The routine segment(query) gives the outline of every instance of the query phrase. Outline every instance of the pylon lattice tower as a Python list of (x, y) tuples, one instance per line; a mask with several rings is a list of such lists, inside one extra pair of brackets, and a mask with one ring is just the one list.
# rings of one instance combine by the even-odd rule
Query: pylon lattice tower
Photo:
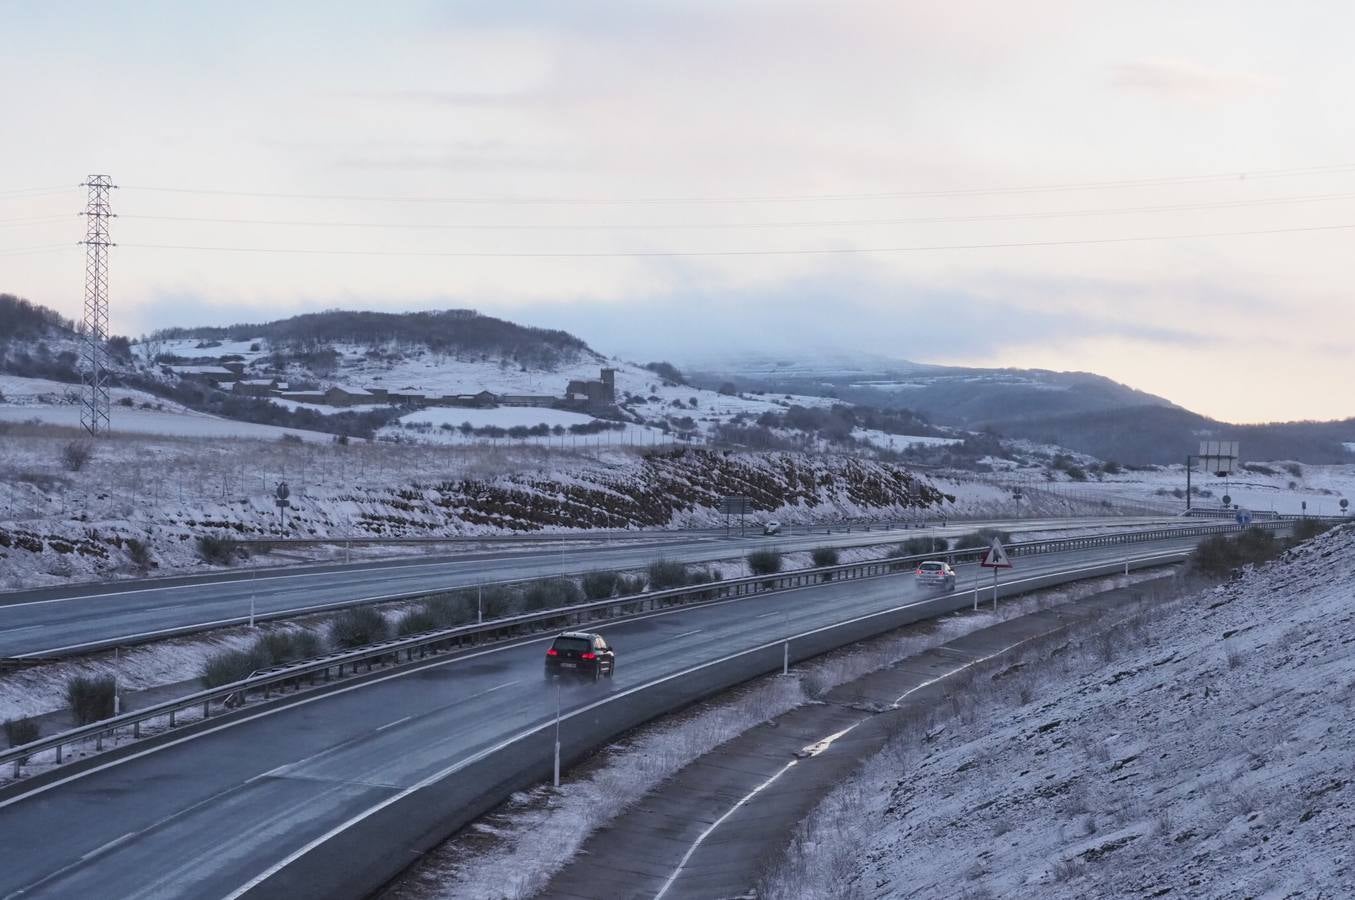
[(108, 389), (107, 354), (106, 346), (109, 316), (108, 283), (108, 249), (113, 246), (109, 239), (109, 221), (113, 216), (109, 201), (110, 192), (114, 187), (108, 175), (91, 175), (83, 185), (89, 189), (85, 213), (88, 234), (82, 243), (86, 246), (85, 298), (81, 352), (81, 369), (83, 382), (81, 424), (93, 436), (110, 431), (110, 401)]

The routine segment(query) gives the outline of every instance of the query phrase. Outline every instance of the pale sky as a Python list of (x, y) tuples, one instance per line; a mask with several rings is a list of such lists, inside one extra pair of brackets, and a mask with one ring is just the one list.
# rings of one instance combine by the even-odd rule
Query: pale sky
[(78, 317), (83, 293), (83, 176), (113, 176), (112, 330), (133, 335), (172, 324), (228, 324), (332, 307), (398, 310), (455, 306), (573, 331), (600, 350), (642, 360), (805, 348), (884, 354), (923, 362), (1091, 370), (1222, 419), (1244, 421), (1355, 416), (1350, 369), (1355, 228), (1355, 63), (1349, 51), (1355, 5), (1337, 2), (798, 2), (549, 0), (485, 2), (92, 3), (0, 0), (0, 288)]

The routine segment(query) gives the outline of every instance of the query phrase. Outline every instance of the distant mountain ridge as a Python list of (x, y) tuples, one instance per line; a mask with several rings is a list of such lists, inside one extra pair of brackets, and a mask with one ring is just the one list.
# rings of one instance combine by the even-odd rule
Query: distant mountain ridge
[(768, 357), (727, 360), (719, 370), (689, 365), (698, 382), (732, 381), (739, 388), (835, 397), (854, 404), (913, 410), (937, 424), (976, 430), (990, 429), (1004, 436), (1054, 444), (1101, 458), (1132, 464), (1174, 464), (1197, 452), (1200, 439), (1239, 440), (1245, 459), (1289, 459), (1313, 463), (1343, 463), (1353, 459), (1345, 444), (1355, 441), (1355, 419), (1332, 422), (1298, 422), (1235, 426), (1189, 411), (1165, 399), (1092, 373), (1026, 369), (992, 369), (938, 366), (866, 356), (856, 359), (832, 352), (783, 362)]

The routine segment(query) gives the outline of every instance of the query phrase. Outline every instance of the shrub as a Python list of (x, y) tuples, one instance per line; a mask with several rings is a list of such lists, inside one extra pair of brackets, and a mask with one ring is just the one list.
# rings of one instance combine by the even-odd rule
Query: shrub
[(302, 444), (303, 442), (302, 438), (298, 435), (290, 433), (284, 433), (279, 438), (279, 443), (294, 444)]
[(1115, 460), (1108, 460), (1102, 465), (1102, 470), (1105, 474), (1112, 475), (1120, 474), (1124, 471), (1122, 465)]
[(255, 657), (250, 652), (238, 650), (227, 650), (208, 656), (201, 669), (200, 680), (204, 687), (208, 689), (233, 683), (242, 680), (261, 667), (256, 665)]
[(1205, 576), (1218, 577), (1225, 576), (1238, 565), (1234, 544), (1226, 536), (1216, 535), (1204, 539), (1197, 545), (1190, 558), (1191, 567)]
[(10, 747), (15, 747), (37, 740), (40, 735), (40, 728), (37, 720), (29, 717), (20, 717), (15, 719), (6, 719), (3, 724), (7, 741)]
[(572, 580), (565, 578), (553, 578), (530, 583), (522, 593), (523, 607), (528, 611), (551, 609), (572, 605), (582, 602), (583, 598), (582, 592)]
[(622, 576), (618, 581), (617, 593), (621, 596), (630, 596), (642, 593), (646, 587), (646, 579), (642, 574), (631, 577)]
[(648, 583), (653, 590), (663, 590), (685, 586), (688, 582), (687, 567), (684, 563), (668, 560), (657, 560), (650, 563), (647, 570), (648, 578)]
[(1303, 470), (1301, 465), (1297, 463), (1288, 463), (1283, 466), (1284, 470), (1295, 478), (1301, 478), (1303, 474)]
[(436, 614), (426, 604), (420, 607), (405, 613), (396, 622), (396, 633), (401, 636), (406, 636), (434, 630), (441, 625)]
[(65, 469), (72, 472), (80, 472), (93, 456), (94, 448), (92, 442), (85, 440), (74, 440), (65, 444), (61, 451), (61, 462)]
[(814, 566), (819, 567), (839, 565), (840, 555), (839, 550), (834, 547), (821, 547), (812, 551), (811, 558)]
[(896, 556), (912, 556), (947, 552), (948, 544), (945, 539), (933, 536), (910, 538), (899, 545)]
[(474, 610), (477, 602), (481, 602), (484, 619), (497, 618), (508, 615), (514, 607), (516, 602), (516, 596), (510, 589), (500, 586), (484, 587), (480, 596), (473, 591), (467, 591), (470, 601), (470, 608)]
[(143, 571), (149, 569), (153, 563), (152, 555), (146, 543), (136, 538), (129, 538), (124, 541), (124, 548), (133, 567)]
[(210, 564), (227, 566), (232, 564), (238, 556), (243, 555), (244, 551), (232, 539), (213, 535), (200, 535), (197, 540), (196, 545), (199, 557), (204, 561)]
[(751, 573), (755, 575), (767, 575), (774, 574), (780, 571), (782, 567), (782, 557), (779, 552), (769, 549), (759, 549), (748, 554), (747, 561)]
[(68, 703), (78, 725), (84, 725), (113, 716), (116, 687), (115, 679), (111, 676), (94, 676), (76, 675), (67, 680), (66, 691)]
[(616, 592), (621, 578), (617, 573), (609, 571), (593, 571), (585, 574), (582, 579), (582, 589), (586, 597), (591, 600), (599, 600), (613, 596)]
[(1082, 482), (1087, 481), (1087, 473), (1082, 467), (1075, 465), (1071, 465), (1065, 470), (1071, 481)]
[(1300, 519), (1293, 524), (1293, 543), (1299, 543), (1309, 540), (1326, 531), (1332, 526), (1328, 523), (1313, 519)]
[(265, 668), (302, 659), (318, 656), (322, 650), (322, 644), (317, 634), (304, 630), (278, 630), (263, 634), (256, 641), (251, 651), (256, 668)]
[(1193, 569), (1207, 576), (1223, 577), (1248, 564), (1259, 565), (1277, 557), (1284, 547), (1269, 530), (1260, 528), (1249, 528), (1233, 539), (1223, 535), (1212, 536), (1201, 541), (1192, 554), (1190, 562)]
[(355, 648), (379, 642), (389, 637), (389, 625), (383, 615), (373, 607), (359, 606), (342, 611), (332, 621), (330, 627), (331, 644), (341, 648)]
[[(423, 610), (431, 619), (435, 628), (447, 628), (475, 622), (477, 617), (477, 594), (474, 588), (432, 598), (423, 603)], [(402, 621), (396, 628), (409, 627)]]
[(957, 539), (956, 549), (988, 548), (995, 538), (1005, 544), (1011, 541), (1011, 533), (995, 528), (983, 528)]

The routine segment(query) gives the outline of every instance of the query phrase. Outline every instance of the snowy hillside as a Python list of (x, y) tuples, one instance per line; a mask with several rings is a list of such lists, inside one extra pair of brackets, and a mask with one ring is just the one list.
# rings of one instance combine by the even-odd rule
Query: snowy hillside
[[(202, 568), (196, 542), (201, 535), (265, 538), (272, 536), (343, 538), (472, 535), (607, 528), (710, 526), (720, 524), (719, 498), (730, 493), (751, 496), (756, 513), (791, 523), (911, 516), (918, 506), (943, 516), (951, 504), (943, 493), (902, 467), (870, 460), (785, 453), (729, 453), (668, 447), (656, 452), (604, 447), (585, 452), (544, 448), (434, 447), (425, 445), (114, 437), (90, 446), (93, 456), (76, 470), (64, 463), (67, 448), (79, 434), (23, 425), (4, 433), (5, 453), (0, 470), (0, 590), (87, 579)], [(273, 501), (274, 487), (284, 480), (291, 487), (291, 505), (284, 523)], [(148, 551), (138, 562), (138, 545)]]
[(1187, 599), (1142, 630), (1124, 652), (1093, 650), (1100, 660), (1081, 666), (1076, 653), (1062, 652), (1063, 678), (1052, 661), (1028, 677), (1011, 703), (991, 702), (922, 743), (912, 759), (882, 756), (830, 802), (853, 804), (850, 816), (815, 816), (799, 848), (813, 871), (831, 872), (835, 897), (1355, 897), (1355, 782), (1350, 773), (1355, 734), (1355, 598), (1355, 532), (1348, 528), (1320, 537), (1260, 571)]

